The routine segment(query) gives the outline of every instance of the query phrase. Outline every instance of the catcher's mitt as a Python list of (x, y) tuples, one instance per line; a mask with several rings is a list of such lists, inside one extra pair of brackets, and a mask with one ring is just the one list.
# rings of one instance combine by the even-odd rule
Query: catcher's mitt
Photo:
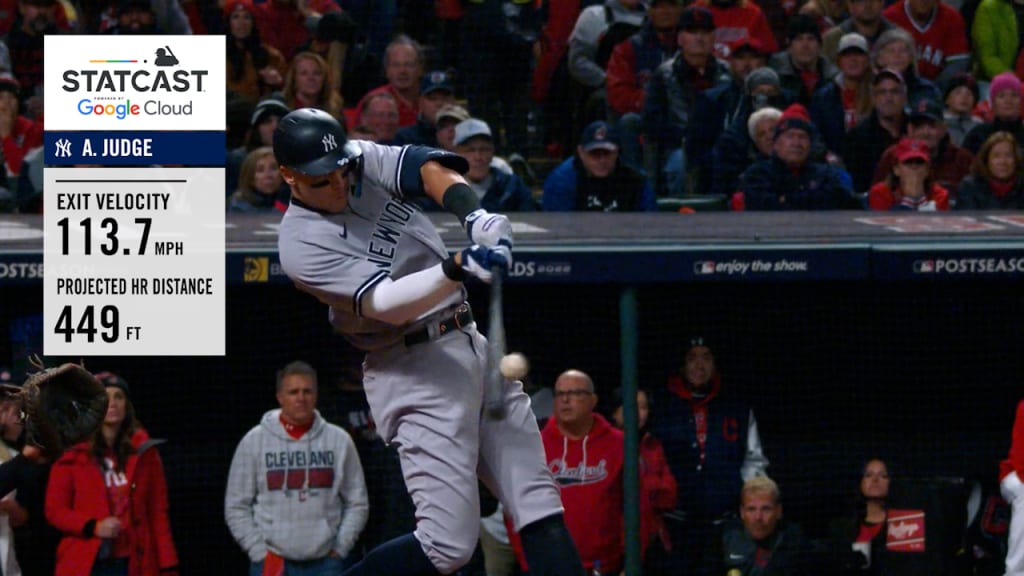
[(48, 458), (56, 458), (69, 446), (85, 440), (97, 429), (104, 419), (108, 402), (105, 388), (94, 375), (78, 364), (67, 363), (55, 368), (43, 368), (30, 376), (23, 386), (21, 392), (26, 419), (29, 442), (40, 447)]

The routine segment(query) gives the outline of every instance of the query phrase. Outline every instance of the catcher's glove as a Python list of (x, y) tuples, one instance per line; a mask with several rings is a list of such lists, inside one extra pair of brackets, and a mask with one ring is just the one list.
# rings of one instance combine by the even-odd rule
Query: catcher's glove
[(29, 442), (40, 447), (47, 458), (55, 459), (68, 447), (86, 439), (99, 427), (105, 416), (108, 402), (105, 388), (94, 375), (78, 364), (67, 363), (55, 368), (43, 368), (30, 376), (21, 389)]

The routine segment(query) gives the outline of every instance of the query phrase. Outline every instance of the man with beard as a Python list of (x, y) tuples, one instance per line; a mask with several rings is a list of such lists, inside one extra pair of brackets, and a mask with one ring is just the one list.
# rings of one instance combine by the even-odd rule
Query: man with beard
[(870, 48), (882, 33), (896, 26), (882, 16), (883, 0), (848, 0), (846, 4), (850, 17), (828, 31), (823, 35), (822, 50), (823, 57), (836, 64), (839, 51), (839, 43), (843, 36), (850, 33), (857, 33), (865, 38)]
[(123, 0), (118, 7), (118, 24), (113, 28), (109, 30), (110, 34), (126, 35), (149, 34), (158, 34), (163, 33), (157, 29), (154, 15), (149, 0)]

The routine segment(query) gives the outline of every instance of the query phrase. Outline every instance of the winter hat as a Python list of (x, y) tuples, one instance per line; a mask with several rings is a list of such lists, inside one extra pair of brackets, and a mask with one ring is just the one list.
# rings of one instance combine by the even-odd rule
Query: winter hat
[(1020, 81), (1013, 72), (1005, 72), (998, 75), (993, 78), (990, 85), (989, 96), (990, 104), (994, 99), (999, 92), (1006, 90), (1015, 90), (1020, 93), (1022, 85)]
[(752, 94), (756, 88), (760, 86), (769, 85), (780, 89), (780, 79), (776, 71), (769, 67), (762, 67), (752, 71), (747, 77), (745, 83), (746, 94)]
[(960, 86), (965, 86), (970, 90), (976, 103), (980, 100), (979, 88), (976, 80), (970, 73), (960, 73), (953, 77), (947, 84), (943, 93), (943, 101), (945, 102), (953, 91)]
[(822, 35), (820, 27), (817, 20), (813, 16), (798, 13), (790, 17), (789, 23), (787, 29), (787, 38), (790, 43), (798, 36), (805, 33), (812, 34), (821, 44), (822, 40)]
[(789, 130), (794, 129), (804, 130), (810, 135), (813, 131), (813, 127), (807, 110), (802, 104), (793, 104), (784, 110), (775, 129), (774, 138), (777, 139), (780, 135)]

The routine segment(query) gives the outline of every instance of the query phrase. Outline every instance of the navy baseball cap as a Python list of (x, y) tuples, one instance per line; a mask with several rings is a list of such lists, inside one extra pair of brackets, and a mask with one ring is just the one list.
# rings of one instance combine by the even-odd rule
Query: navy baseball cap
[(580, 145), (585, 152), (589, 152), (596, 149), (615, 150), (619, 149), (615, 132), (605, 121), (595, 121), (587, 126), (584, 130), (581, 137)]
[(677, 30), (684, 30), (691, 31), (695, 30), (710, 31), (715, 31), (715, 26), (712, 12), (706, 8), (695, 6), (688, 6), (681, 14), (678, 23)]
[(449, 74), (441, 70), (435, 70), (424, 75), (421, 81), (420, 94), (425, 95), (441, 90), (454, 94), (454, 89)]
[(106, 387), (115, 387), (120, 389), (124, 392), (126, 396), (130, 396), (130, 390), (126, 381), (121, 377), (113, 372), (103, 371), (93, 375)]
[(910, 106), (909, 119), (912, 121), (928, 120), (933, 121), (943, 121), (943, 117), (944, 107), (938, 102), (932, 98), (926, 97), (920, 97)]

